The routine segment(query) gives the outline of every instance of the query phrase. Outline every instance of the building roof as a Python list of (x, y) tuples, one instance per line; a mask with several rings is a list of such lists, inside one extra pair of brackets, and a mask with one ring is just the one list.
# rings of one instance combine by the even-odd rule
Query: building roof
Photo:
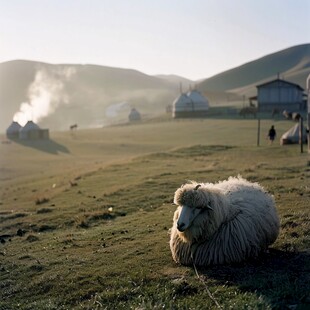
[(130, 113), (129, 115), (129, 119), (132, 120), (140, 120), (141, 118), (141, 116), (139, 112), (134, 108), (132, 108)]
[(204, 111), (209, 109), (209, 103), (207, 99), (198, 91), (196, 90), (192, 90), (186, 94), (182, 94), (178, 97), (177, 97), (173, 103), (173, 110), (176, 111), (184, 111), (191, 112), (195, 111), (199, 112), (200, 111)]
[(273, 80), (272, 80), (262, 84), (256, 86), (257, 88), (266, 86), (273, 83), (278, 82), (279, 82), (293, 86), (297, 88), (302, 91), (304, 91), (304, 89), (299, 85), (285, 80), (279, 79), (275, 79)]
[(40, 130), (40, 127), (32, 121), (28, 121), (26, 125), (19, 130), (22, 132), (26, 132), (32, 130)]
[(183, 93), (184, 94), (182, 94), (174, 100), (173, 105), (174, 107), (177, 106), (189, 104), (191, 104), (191, 100), (190, 99), (187, 95)]
[(17, 122), (13, 121), (9, 127), (8, 127), (6, 131), (8, 134), (20, 132), (18, 131), (23, 127)]
[(207, 99), (197, 90), (193, 90), (189, 92), (188, 91), (187, 95), (194, 103), (198, 103), (205, 104), (209, 107), (209, 103)]

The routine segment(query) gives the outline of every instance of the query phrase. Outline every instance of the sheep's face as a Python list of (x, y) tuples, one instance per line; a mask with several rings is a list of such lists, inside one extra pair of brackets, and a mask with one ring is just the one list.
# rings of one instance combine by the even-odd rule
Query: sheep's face
[(185, 230), (189, 229), (199, 214), (208, 210), (212, 209), (209, 204), (206, 200), (206, 194), (201, 190), (199, 190), (200, 185), (191, 184), (187, 184), (177, 190), (175, 194), (174, 201), (179, 207), (177, 222), (177, 228), (180, 232), (184, 232)]
[(193, 207), (184, 205), (179, 207), (182, 209), (179, 212), (179, 216), (177, 222), (177, 228), (180, 232), (184, 232), (185, 230), (189, 228), (195, 219), (203, 210), (202, 208)]

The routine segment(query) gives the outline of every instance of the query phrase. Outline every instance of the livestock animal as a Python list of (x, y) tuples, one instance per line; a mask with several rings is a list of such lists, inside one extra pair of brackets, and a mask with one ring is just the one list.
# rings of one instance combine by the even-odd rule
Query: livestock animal
[(250, 107), (245, 107), (240, 110), (239, 115), (244, 117), (242, 118), (244, 118), (248, 115), (253, 115), (253, 118), (256, 118), (257, 113), (257, 109), (256, 107), (248, 106)]
[(252, 257), (256, 257), (278, 238), (279, 230), (279, 221), (273, 197), (269, 194), (257, 183), (252, 183), (239, 176), (214, 184), (210, 183), (199, 184), (193, 181), (180, 187), (175, 193), (174, 202), (178, 207), (174, 214), (173, 224), (170, 237), (170, 247), (174, 261), (184, 265), (190, 265), (194, 263), (198, 266), (202, 266), (235, 263), (240, 262)]
[(78, 125), (76, 124), (72, 124), (74, 125), (70, 125), (70, 130), (73, 130), (78, 128)]
[(282, 113), (284, 117), (288, 120), (291, 120), (292, 118), (292, 112), (284, 110)]
[(283, 116), (288, 120), (292, 120), (298, 122), (300, 120), (301, 116), (301, 114), (297, 112), (291, 112), (284, 110), (283, 112)]
[(298, 122), (299, 122), (300, 118), (301, 118), (301, 114), (297, 112), (293, 112), (292, 115), (292, 120)]

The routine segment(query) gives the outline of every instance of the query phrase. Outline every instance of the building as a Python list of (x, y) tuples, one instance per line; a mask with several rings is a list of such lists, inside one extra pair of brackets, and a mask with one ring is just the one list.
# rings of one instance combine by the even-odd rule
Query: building
[(298, 85), (278, 78), (276, 79), (260, 85), (257, 85), (257, 97), (258, 109), (259, 112), (272, 112), (275, 108), (281, 111), (285, 110), (290, 111), (301, 111), (305, 109), (304, 93), (304, 89)]
[(32, 121), (28, 121), (26, 125), (19, 130), (19, 139), (24, 140), (44, 140), (49, 139), (49, 130), (47, 129), (42, 129), (36, 124)]
[(209, 103), (207, 99), (197, 90), (192, 90), (185, 94), (181, 94), (173, 103), (172, 114), (173, 118), (202, 118), (207, 116), (207, 112), (209, 108)]
[(12, 140), (17, 139), (19, 139), (19, 135), (20, 129), (23, 127), (17, 122), (13, 121), (9, 127), (7, 128), (6, 132), (7, 138)]
[(17, 122), (13, 121), (9, 127), (7, 128), (6, 133), (7, 138), (13, 140), (48, 140), (49, 138), (49, 130), (47, 129), (42, 129), (36, 124), (32, 121), (28, 121), (24, 127), (23, 127)]
[(141, 120), (141, 116), (139, 112), (134, 108), (132, 108), (130, 113), (128, 117), (130, 122), (136, 121), (140, 121)]

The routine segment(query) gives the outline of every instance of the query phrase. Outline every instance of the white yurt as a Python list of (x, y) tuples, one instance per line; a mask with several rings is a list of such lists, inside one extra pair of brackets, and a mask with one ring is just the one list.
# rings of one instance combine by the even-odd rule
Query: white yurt
[(172, 114), (173, 118), (177, 118), (188, 117), (187, 115), (191, 113), (193, 110), (193, 103), (187, 95), (183, 93), (184, 94), (182, 94), (174, 100), (172, 108)]
[[(280, 140), (280, 144), (282, 145), (287, 144), (295, 144), (299, 143), (299, 123), (296, 124), (282, 135)], [(303, 126), (303, 143), (306, 143), (307, 139), (307, 134), (305, 126)]]
[(22, 127), (18, 122), (13, 121), (9, 127), (7, 128), (6, 133), (8, 139), (17, 139), (19, 138), (19, 134), (20, 130)]
[(195, 111), (201, 111), (202, 114), (209, 110), (209, 103), (207, 99), (197, 90), (192, 90), (186, 94), (194, 103), (195, 109)]
[(32, 121), (28, 121), (26, 125), (20, 129), (19, 134), (19, 138), (25, 140), (33, 140), (40, 139), (40, 135), (41, 135), (40, 131), (41, 131), (40, 127)]
[(192, 90), (186, 94), (182, 94), (173, 102), (173, 106), (172, 113), (173, 118), (202, 118), (206, 116), (209, 108), (209, 102), (200, 92), (196, 90)]
[(141, 116), (139, 112), (134, 108), (132, 108), (130, 113), (128, 117), (130, 122), (134, 121), (138, 121), (141, 120)]

